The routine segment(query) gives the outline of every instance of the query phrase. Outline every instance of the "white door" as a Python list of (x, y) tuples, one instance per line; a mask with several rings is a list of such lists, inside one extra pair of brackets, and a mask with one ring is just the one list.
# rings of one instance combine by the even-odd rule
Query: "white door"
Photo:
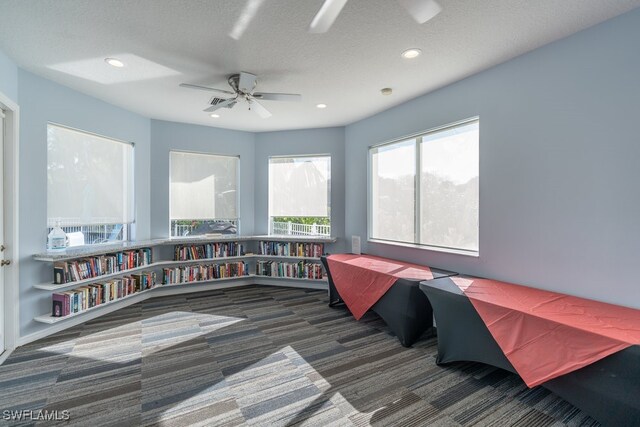
[[(0, 109), (0, 193), (2, 193), (0, 196), (0, 245), (4, 245), (4, 189), (3, 181), (4, 175), (4, 113), (2, 109)], [(0, 355), (5, 351), (5, 327), (4, 323), (5, 317), (4, 290), (4, 269), (0, 267)], [(0, 247), (0, 262), (4, 267), (4, 246)]]

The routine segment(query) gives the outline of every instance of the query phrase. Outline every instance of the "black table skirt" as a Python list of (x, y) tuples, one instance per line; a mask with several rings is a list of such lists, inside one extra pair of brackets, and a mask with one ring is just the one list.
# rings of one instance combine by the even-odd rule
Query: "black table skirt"
[[(382, 318), (404, 347), (410, 347), (422, 334), (433, 326), (433, 314), (428, 300), (419, 288), (420, 279), (398, 279), (385, 294), (371, 309)], [(321, 260), (326, 270), (329, 284), (329, 307), (336, 307), (344, 304), (334, 284), (326, 257), (322, 257)], [(435, 277), (445, 277), (454, 275), (457, 273), (436, 269), (430, 269)]]
[[(541, 385), (582, 410), (604, 425), (617, 426), (640, 426), (640, 346), (632, 346), (582, 368), (546, 382)], [(430, 301), (429, 313), (432, 309), (435, 315), (438, 339), (438, 351), (437, 364), (443, 364), (456, 361), (474, 361), (484, 363), (516, 373), (470, 301), (450, 279), (444, 278), (420, 283), (420, 287)]]

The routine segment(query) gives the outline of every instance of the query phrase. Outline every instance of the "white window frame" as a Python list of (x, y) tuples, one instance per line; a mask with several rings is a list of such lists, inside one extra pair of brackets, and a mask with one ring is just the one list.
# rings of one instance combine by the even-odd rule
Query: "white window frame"
[[(420, 242), (421, 224), (420, 181), (422, 138), (428, 135), (474, 122), (480, 122), (480, 116), (475, 116), (466, 119), (450, 123), (420, 132), (404, 136), (378, 144), (368, 146), (367, 176), (367, 241), (371, 243), (375, 243), (449, 253), (474, 257), (479, 257), (480, 251), (480, 241), (478, 241), (478, 251), (422, 244), (415, 242)], [(377, 148), (399, 143), (411, 139), (415, 139), (415, 147), (416, 171), (414, 179), (414, 187), (415, 201), (414, 206), (414, 242), (408, 242), (377, 238), (373, 237), (373, 199), (372, 195), (373, 185), (372, 169), (373, 165), (373, 150)]]
[(331, 234), (333, 234), (333, 221), (332, 198), (331, 200), (333, 182), (332, 173), (332, 163), (333, 159), (330, 153), (321, 153), (319, 154), (309, 154), (287, 155), (279, 155), (269, 156), (267, 162), (267, 207), (268, 235), (273, 236), (280, 236), (276, 234), (273, 234), (272, 225), (272, 216), (269, 208), (269, 204), (271, 184), (269, 181), (269, 170), (271, 159), (306, 158), (329, 157), (329, 184), (327, 189), (328, 193), (327, 196), (329, 217), (329, 221), (331, 229)]
[[(169, 172), (168, 176), (169, 184), (169, 217), (168, 226), (169, 236), (172, 236), (172, 231), (171, 226), (172, 222), (171, 213), (171, 152), (201, 155), (205, 155), (238, 158), (238, 166), (236, 172), (236, 181), (237, 185), (236, 189), (237, 193), (236, 198), (236, 208), (237, 218), (216, 219), (221, 221), (226, 220), (235, 220), (237, 224), (237, 231), (236, 236), (240, 236), (242, 224), (241, 217), (241, 204), (240, 200), (241, 192), (241, 174), (242, 160), (240, 154), (228, 154), (189, 150), (169, 149)], [(203, 236), (192, 236), (193, 239), (201, 238)], [(182, 238), (190, 238), (190, 236), (185, 237), (179, 237)]]
[[(76, 128), (55, 122), (49, 121), (47, 123), (47, 127), (50, 125), (101, 138), (132, 146), (132, 163), (133, 171), (131, 179), (131, 183), (133, 218), (133, 222), (123, 224), (122, 235), (122, 239), (120, 240), (106, 241), (102, 243), (88, 244), (82, 246), (91, 246), (124, 242), (128, 242), (132, 240), (133, 235), (132, 231), (135, 230), (135, 226), (137, 217), (136, 200), (136, 144), (131, 141), (127, 141), (93, 132)], [(47, 214), (47, 236), (53, 228), (49, 225), (48, 211)], [(60, 228), (65, 228), (65, 225)]]

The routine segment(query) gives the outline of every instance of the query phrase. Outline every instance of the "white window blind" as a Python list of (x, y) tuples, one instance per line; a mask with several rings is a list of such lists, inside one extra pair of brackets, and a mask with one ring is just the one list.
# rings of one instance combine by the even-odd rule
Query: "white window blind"
[(181, 152), (170, 152), (170, 220), (207, 220), (224, 219), (229, 220), (238, 218), (237, 198), (238, 182), (239, 157)]
[(269, 216), (274, 217), (329, 217), (330, 183), (330, 156), (317, 156), (315, 157), (275, 157), (269, 159)]
[(134, 222), (133, 155), (133, 145), (131, 144), (52, 124), (47, 125), (47, 172), (48, 176), (47, 201), (48, 227), (54, 226), (59, 222), (61, 226), (120, 224), (126, 224)]

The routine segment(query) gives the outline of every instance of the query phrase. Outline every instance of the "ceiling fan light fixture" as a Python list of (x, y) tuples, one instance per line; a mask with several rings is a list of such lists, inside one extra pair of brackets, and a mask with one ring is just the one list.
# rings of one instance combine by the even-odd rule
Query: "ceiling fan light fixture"
[(210, 117), (214, 118), (218, 118), (221, 116), (218, 114), (213, 113), (209, 115), (211, 116)]
[(125, 64), (121, 61), (118, 59), (109, 57), (104, 59), (107, 64), (117, 68), (121, 68), (124, 67)]
[(327, 108), (327, 105), (323, 103), (320, 103), (315, 106), (319, 109), (323, 109)]
[(413, 59), (421, 55), (422, 51), (418, 48), (409, 48), (401, 53), (402, 58), (407, 59)]

